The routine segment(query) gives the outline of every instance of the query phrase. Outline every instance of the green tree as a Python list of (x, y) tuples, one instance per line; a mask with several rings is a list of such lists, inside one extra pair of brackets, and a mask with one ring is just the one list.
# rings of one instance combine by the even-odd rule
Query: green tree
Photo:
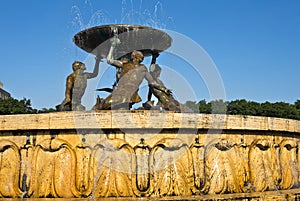
[(37, 113), (45, 113), (56, 112), (56, 109), (50, 108), (42, 108), (42, 109), (37, 111)]
[(211, 114), (211, 103), (207, 103), (205, 99), (200, 101), (199, 100), (198, 106), (199, 104), (199, 109), (200, 113)]
[(259, 103), (251, 101), (248, 101), (244, 99), (240, 99), (242, 100), (235, 100), (228, 103), (227, 108), (227, 113), (233, 115), (260, 115), (261, 111), (261, 106)]
[(296, 108), (300, 111), (300, 100), (297, 100), (294, 104)]
[(277, 117), (281, 118), (300, 119), (299, 110), (297, 110), (296, 105), (291, 104), (283, 102), (281, 102), (271, 103), (267, 101), (267, 102), (261, 104), (262, 108), (261, 109), (261, 115), (264, 116)]
[(296, 119), (300, 120), (300, 100), (298, 100), (293, 104), (282, 102), (271, 103), (267, 101), (263, 103), (259, 103), (252, 101), (248, 101), (244, 99), (237, 100), (226, 102), (222, 100), (214, 100), (210, 102), (206, 102), (206, 100), (202, 100), (197, 103), (194, 101), (188, 101), (184, 104), (195, 112), (197, 112), (209, 114), (213, 113), (214, 114), (226, 114), (225, 113), (232, 115), (243, 115), (262, 116), (266, 116), (283, 118)]
[(215, 100), (210, 102), (211, 106), (211, 113), (216, 114), (226, 114), (226, 110), (227, 106), (228, 103), (223, 100)]
[(195, 102), (197, 101), (186, 101), (184, 105), (193, 111), (193, 112), (198, 113), (199, 113), (199, 104)]
[(32, 108), (31, 105), (31, 101), (28, 99), (24, 98), (20, 100), (18, 100), (13, 98), (9, 98), (7, 99), (0, 99), (0, 115), (11, 114), (32, 114), (37, 113), (37, 110)]

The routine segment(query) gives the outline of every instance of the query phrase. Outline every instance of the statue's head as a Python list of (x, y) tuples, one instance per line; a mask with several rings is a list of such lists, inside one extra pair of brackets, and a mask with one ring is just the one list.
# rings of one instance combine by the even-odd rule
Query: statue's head
[(86, 68), (85, 69), (85, 64), (79, 61), (74, 61), (72, 65), (73, 72), (74, 71), (75, 71), (79, 69), (85, 70)]
[(139, 62), (142, 62), (144, 58), (143, 53), (140, 51), (133, 51), (131, 55), (131, 59), (134, 60), (134, 59), (138, 59)]

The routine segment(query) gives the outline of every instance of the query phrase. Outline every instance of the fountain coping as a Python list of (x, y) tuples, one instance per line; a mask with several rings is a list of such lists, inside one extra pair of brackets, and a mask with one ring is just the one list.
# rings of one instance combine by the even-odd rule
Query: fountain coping
[(300, 121), (296, 120), (270, 117), (233, 115), (209, 114), (182, 113), (151, 111), (147, 110), (125, 111), (108, 111), (104, 111), (66, 112), (61, 112), (41, 114), (0, 115), (0, 131), (33, 130), (49, 130), (64, 129), (112, 129), (125, 128), (132, 129), (136, 128), (141, 129), (177, 129), (181, 128), (192, 129), (213, 129), (236, 130), (274, 131), (300, 133)]

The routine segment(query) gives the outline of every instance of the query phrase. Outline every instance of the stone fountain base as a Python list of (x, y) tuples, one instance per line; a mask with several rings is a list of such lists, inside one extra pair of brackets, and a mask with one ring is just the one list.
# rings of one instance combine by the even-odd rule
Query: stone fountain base
[(0, 116), (0, 197), (5, 198), (35, 200), (39, 198), (56, 198), (53, 200), (88, 200), (101, 198), (127, 200), (142, 197), (157, 200), (300, 200), (300, 148), (300, 121), (266, 117), (213, 115), (149, 111), (101, 111), (99, 112), (66, 112), (32, 115), (14, 115)]

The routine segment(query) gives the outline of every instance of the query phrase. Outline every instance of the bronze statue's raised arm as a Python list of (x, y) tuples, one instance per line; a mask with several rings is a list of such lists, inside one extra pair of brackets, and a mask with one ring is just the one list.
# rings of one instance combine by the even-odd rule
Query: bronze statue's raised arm
[(113, 57), (113, 52), (117, 44), (120, 44), (120, 40), (116, 37), (114, 37), (110, 40), (111, 42), (111, 46), (109, 52), (107, 56), (107, 63), (114, 66), (121, 68), (123, 67), (123, 62), (119, 60), (115, 60)]
[(98, 76), (99, 69), (99, 65), (101, 61), (101, 57), (99, 56), (98, 56), (94, 59), (96, 60), (95, 63), (94, 69), (92, 73), (87, 73), (88, 77), (87, 76), (88, 79), (93, 78)]

